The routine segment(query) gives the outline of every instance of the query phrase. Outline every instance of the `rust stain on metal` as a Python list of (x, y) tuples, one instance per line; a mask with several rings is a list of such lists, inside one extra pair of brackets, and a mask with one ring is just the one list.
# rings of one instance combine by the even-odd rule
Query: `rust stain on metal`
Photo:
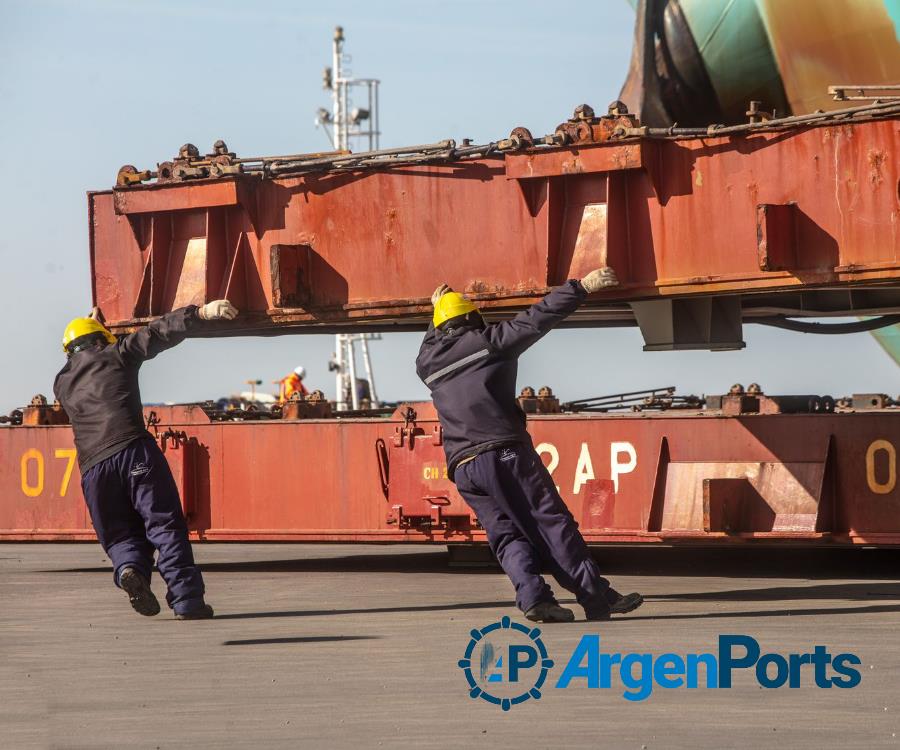
[(393, 207), (389, 207), (384, 211), (386, 229), (383, 235), (385, 248), (388, 251), (393, 251), (395, 244), (394, 232), (396, 227), (395, 220), (397, 216), (397, 210)]
[(750, 197), (750, 200), (754, 207), (758, 204), (759, 187), (756, 182), (752, 182), (747, 185), (747, 189)]
[(640, 165), (639, 152), (639, 147), (633, 146), (626, 146), (614, 156), (615, 162), (619, 169), (627, 169)]
[(491, 286), (485, 282), (477, 279), (472, 281), (466, 286), (465, 291), (473, 295), (490, 294), (492, 290)]
[(886, 153), (882, 150), (870, 149), (867, 154), (867, 160), (870, 167), (869, 181), (873, 188), (881, 184), (883, 180), (883, 168), (887, 158)]
[(574, 156), (571, 160), (563, 161), (561, 164), (561, 174), (578, 174), (583, 172), (584, 168), (581, 162), (577, 156)]

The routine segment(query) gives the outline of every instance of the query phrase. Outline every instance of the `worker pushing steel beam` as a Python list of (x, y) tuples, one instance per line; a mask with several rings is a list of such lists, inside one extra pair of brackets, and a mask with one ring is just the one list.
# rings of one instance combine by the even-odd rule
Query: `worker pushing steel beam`
[(473, 303), (444, 284), (432, 296), (434, 315), (416, 361), (418, 375), (430, 390), (442, 425), (448, 474), (485, 529), (491, 549), (516, 588), (516, 603), (530, 621), (567, 622), (574, 620), (574, 612), (560, 606), (540, 572), (546, 566), (560, 585), (575, 594), (588, 620), (606, 620), (613, 614), (624, 614), (640, 606), (643, 600), (637, 592), (621, 596), (604, 578), (527, 433), (525, 415), (516, 402), (516, 379), (519, 356), (568, 316), (591, 294), (618, 285), (613, 269), (605, 266), (555, 289), (542, 300), (509, 321), (487, 326)]
[(113, 564), (115, 584), (127, 593), (132, 607), (143, 616), (158, 615), (160, 606), (150, 587), (154, 550), (158, 553), (156, 564), (168, 587), (167, 602), (179, 620), (212, 618), (213, 610), (204, 600), (205, 587), (199, 567), (195, 564), (178, 490), (165, 456), (144, 425), (138, 375), (141, 364), (179, 343), (207, 321), (235, 319), (238, 311), (226, 300), (217, 300), (201, 307), (189, 306), (172, 311), (135, 333), (117, 338), (102, 324), (98, 307), (89, 317), (73, 319), (65, 329), (62, 346), (68, 360), (55, 379), (54, 392), (70, 418), (74, 433), (83, 491), (97, 537)]

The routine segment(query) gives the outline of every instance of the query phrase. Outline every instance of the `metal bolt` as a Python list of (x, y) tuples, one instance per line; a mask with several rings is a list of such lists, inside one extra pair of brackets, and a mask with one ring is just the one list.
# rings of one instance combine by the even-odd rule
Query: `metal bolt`
[(587, 104), (582, 104), (580, 105), (576, 106), (572, 120), (591, 120), (595, 118), (595, 114), (593, 108)]
[(182, 159), (199, 158), (199, 149), (194, 144), (186, 143), (179, 150), (178, 158)]
[(511, 132), (509, 140), (512, 142), (513, 148), (531, 148), (534, 144), (534, 139), (532, 134), (526, 127), (516, 127)]

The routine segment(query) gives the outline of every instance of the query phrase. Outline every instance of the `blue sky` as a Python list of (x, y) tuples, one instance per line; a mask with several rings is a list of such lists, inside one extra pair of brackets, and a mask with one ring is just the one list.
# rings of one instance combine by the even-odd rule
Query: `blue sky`
[[(583, 100), (600, 109), (617, 96), (629, 62), (634, 13), (625, 0), (600, 0), (567, 12), (540, 2), (429, 1), (372, 3), (348, 0), (332, 11), (327, 3), (98, 0), (0, 0), (0, 217), (0, 261), (4, 270), (0, 307), (7, 334), (0, 385), (0, 413), (27, 402), (36, 392), (50, 393), (54, 375), (63, 362), (59, 341), (67, 319), (88, 312), (90, 301), (85, 192), (111, 187), (119, 166), (128, 162), (143, 168), (172, 157), (183, 142), (194, 142), (204, 151), (219, 137), (240, 154), (287, 153), (323, 149), (326, 137), (312, 125), (315, 109), (329, 102), (321, 87), (321, 68), (329, 62), (333, 26), (344, 25), (353, 74), (382, 78), (382, 145), (391, 146), (467, 137), (479, 142), (504, 136), (517, 124), (538, 133), (549, 132)], [(643, 353), (637, 329), (556, 331), (522, 358), (520, 384), (551, 385), (565, 398), (676, 384), (682, 392), (724, 393), (732, 383), (758, 381), (769, 393), (813, 392), (837, 395), (868, 391), (898, 392), (899, 371), (868, 334), (825, 338), (747, 326), (745, 352)], [(146, 401), (198, 401), (240, 390), (247, 378), (276, 379), (301, 363), (309, 370), (308, 383), (333, 395), (334, 383), (326, 365), (334, 346), (330, 335), (187, 342), (144, 366), (141, 388)], [(412, 370), (419, 334), (393, 334), (372, 346), (379, 392), (385, 399), (420, 398), (426, 393)]]

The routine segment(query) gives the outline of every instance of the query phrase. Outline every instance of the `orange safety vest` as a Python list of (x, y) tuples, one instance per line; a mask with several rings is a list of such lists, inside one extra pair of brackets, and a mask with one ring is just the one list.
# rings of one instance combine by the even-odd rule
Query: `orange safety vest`
[(279, 401), (282, 402), (288, 401), (293, 393), (298, 392), (304, 396), (308, 395), (308, 391), (304, 385), (302, 379), (296, 373), (292, 373), (280, 381), (280, 388)]

